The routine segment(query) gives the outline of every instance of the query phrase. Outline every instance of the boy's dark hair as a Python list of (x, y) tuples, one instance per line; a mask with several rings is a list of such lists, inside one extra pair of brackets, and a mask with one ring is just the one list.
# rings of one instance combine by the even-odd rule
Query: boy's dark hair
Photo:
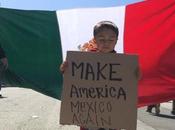
[(102, 30), (104, 29), (102, 28), (108, 28), (112, 30), (116, 33), (116, 37), (118, 37), (119, 33), (118, 27), (112, 22), (110, 21), (102, 21), (98, 23), (94, 26), (93, 36), (94, 35), (95, 36)]

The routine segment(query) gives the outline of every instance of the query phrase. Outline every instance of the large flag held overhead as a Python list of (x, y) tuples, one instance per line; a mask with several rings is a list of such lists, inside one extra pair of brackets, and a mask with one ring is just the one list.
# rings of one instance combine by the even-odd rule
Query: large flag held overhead
[(119, 28), (119, 39), (117, 43), (116, 49), (118, 53), (137, 54), (139, 55), (139, 62), (142, 73), (142, 77), (139, 83), (139, 90), (138, 88), (139, 99), (138, 106), (143, 106), (175, 99), (175, 62), (173, 61), (175, 56), (175, 30), (173, 27), (175, 23), (175, 0), (168, 0), (165, 2), (162, 0), (150, 0), (126, 6), (105, 8), (99, 8), (77, 9), (58, 11), (30, 11), (6, 9), (0, 8), (0, 44), (4, 49), (9, 60), (9, 70), (7, 71), (6, 78), (8, 82), (13, 85), (19, 85), (23, 87), (29, 87), (33, 89), (56, 98), (60, 97), (62, 84), (62, 76), (59, 72), (58, 68), (65, 56), (67, 50), (78, 50), (79, 46), (88, 41), (92, 38), (93, 26), (98, 22), (102, 20), (109, 20), (115, 23)]

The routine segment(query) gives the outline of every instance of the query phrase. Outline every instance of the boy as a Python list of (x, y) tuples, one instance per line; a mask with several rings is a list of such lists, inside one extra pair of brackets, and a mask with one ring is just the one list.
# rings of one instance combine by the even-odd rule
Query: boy
[[(118, 39), (119, 32), (117, 26), (113, 23), (109, 21), (102, 21), (98, 23), (97, 23), (94, 28), (93, 34), (94, 38), (87, 43), (85, 43), (81, 49), (83, 51), (92, 51), (106, 53), (116, 53), (116, 51), (114, 49)], [(61, 64), (60, 69), (60, 70), (63, 74), (65, 70), (68, 65), (68, 63), (66, 61)], [(111, 130), (113, 129), (97, 128), (85, 128), (81, 127), (80, 130)]]

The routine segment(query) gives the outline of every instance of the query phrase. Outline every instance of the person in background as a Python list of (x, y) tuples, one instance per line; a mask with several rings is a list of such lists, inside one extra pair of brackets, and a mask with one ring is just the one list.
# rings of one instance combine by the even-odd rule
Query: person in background
[(160, 111), (160, 104), (152, 104), (154, 105), (149, 105), (147, 108), (146, 112), (152, 113), (152, 109), (155, 108), (155, 114), (158, 115), (159, 115)]
[(2, 79), (4, 71), (8, 68), (8, 60), (2, 47), (0, 45), (0, 97), (2, 97), (1, 89), (2, 85)]
[[(155, 104), (151, 105), (148, 106), (146, 111), (150, 113), (152, 113), (152, 109), (155, 108), (155, 114), (158, 115), (160, 114), (160, 102), (159, 104)], [(174, 115), (175, 115), (175, 100), (172, 100), (172, 109), (171, 114)]]

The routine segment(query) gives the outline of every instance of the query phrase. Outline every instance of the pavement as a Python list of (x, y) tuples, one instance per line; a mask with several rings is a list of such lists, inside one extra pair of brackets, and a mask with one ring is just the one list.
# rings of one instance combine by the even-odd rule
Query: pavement
[[(79, 130), (79, 126), (67, 125), (63, 125), (59, 124), (59, 119), (60, 105), (61, 101), (58, 100), (47, 96), (37, 92), (31, 89), (12, 87), (8, 87), (6, 88), (2, 88), (2, 93), (3, 97), (1, 98), (0, 99), (0, 130)], [(158, 116), (153, 113), (147, 113), (145, 107), (141, 108), (138, 109), (137, 130), (175, 130), (175, 116), (171, 114), (172, 102), (173, 101), (169, 101), (161, 104), (161, 112)]]

